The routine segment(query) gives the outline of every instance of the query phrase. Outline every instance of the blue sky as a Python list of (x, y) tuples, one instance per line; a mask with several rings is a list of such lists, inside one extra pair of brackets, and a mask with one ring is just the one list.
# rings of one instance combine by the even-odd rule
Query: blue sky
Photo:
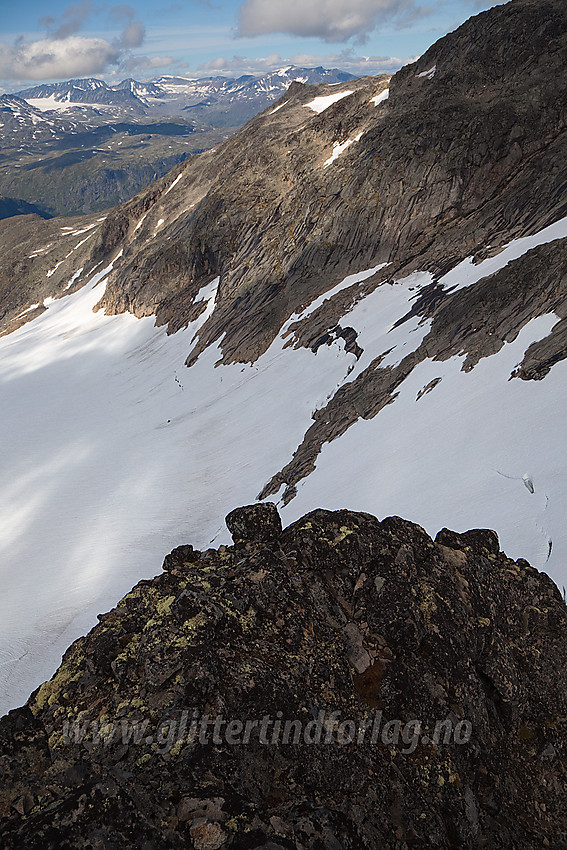
[(390, 72), (423, 53), (430, 44), (476, 13), (498, 4), (489, 0), (289, 0), (193, 0), (166, 0), (162, 8), (153, 0), (140, 0), (133, 5), (83, 0), (70, 4), (64, 0), (0, 0), (0, 87), (7, 92), (39, 82), (95, 75), (112, 83), (130, 75), (142, 80), (165, 74), (200, 76), (221, 73), (228, 75), (262, 72), (290, 64), (341, 68), (357, 75)]

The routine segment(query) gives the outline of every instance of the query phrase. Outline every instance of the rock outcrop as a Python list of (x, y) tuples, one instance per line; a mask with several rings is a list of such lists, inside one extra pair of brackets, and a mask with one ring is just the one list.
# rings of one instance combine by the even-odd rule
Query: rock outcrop
[(65, 848), (178, 848), (250, 850), (360, 850), (422, 848), (492, 848), (526, 850), (567, 847), (566, 719), (567, 715), (567, 609), (554, 583), (523, 560), (513, 561), (500, 551), (496, 533), (482, 529), (460, 534), (443, 528), (434, 542), (419, 526), (394, 516), (380, 521), (366, 513), (313, 511), (283, 531), (275, 507), (266, 504), (237, 509), (226, 518), (236, 545), (200, 552), (186, 544), (167, 556), (161, 576), (140, 583), (85, 637), (71, 645), (54, 677), (33, 693), (26, 705), (0, 720), (0, 830), (5, 850)]

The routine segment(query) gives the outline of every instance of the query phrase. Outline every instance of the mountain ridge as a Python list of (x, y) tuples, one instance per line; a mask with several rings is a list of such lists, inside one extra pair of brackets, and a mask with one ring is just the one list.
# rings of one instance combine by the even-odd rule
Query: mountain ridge
[[(418, 76), (429, 69), (437, 54), (444, 55), (445, 44), (480, 44), (476, 28), (493, 19), (491, 32), (496, 43), (501, 26), (518, 27), (517, 49), (533, 55), (544, 41), (550, 55), (560, 57), (565, 43), (565, 17), (561, 6), (551, 0), (546, 5), (544, 32), (524, 21), (526, 14), (542, 20), (542, 13), (532, 2), (511, 3), (473, 18), (391, 79), (389, 99), (360, 111), (367, 97), (386, 88), (387, 77), (361, 79), (353, 96), (341, 99), (310, 121), (310, 131), (301, 132), (311, 91), (293, 87), (277, 118), (262, 113), (216, 152), (223, 160), (222, 178), (211, 184), (205, 204), (197, 192), (197, 211), (173, 224), (176, 233), (185, 228), (183, 256), (167, 258), (167, 282), (162, 293), (153, 281), (160, 271), (145, 274), (144, 263), (154, 267), (155, 241), (140, 253), (135, 242), (134, 264), (127, 263), (131, 249), (127, 242), (121, 269), (112, 273), (104, 305), (111, 309), (129, 309), (139, 316), (155, 311), (159, 322), (171, 322), (171, 330), (183, 325), (184, 272), (199, 255), (210, 259), (197, 261), (191, 289), (198, 290), (202, 275), (221, 273), (220, 300), (194, 355), (224, 333), (225, 358), (247, 359), (265, 350), (266, 342), (253, 342), (251, 350), (229, 339), (242, 330), (242, 311), (233, 307), (246, 264), (253, 262), (253, 219), (236, 223), (237, 196), (262, 196), (264, 233), (259, 263), (269, 263), (262, 273), (268, 287), (283, 288), (286, 306), (272, 327), (272, 334), (301, 302), (295, 294), (305, 286), (318, 295), (325, 285), (317, 279), (317, 266), (337, 266), (337, 281), (354, 261), (362, 268), (381, 261), (393, 262), (397, 271), (413, 271), (418, 261), (425, 270), (447, 264), (452, 251), (455, 265), (480, 243), (495, 238), (500, 245), (553, 222), (567, 213), (557, 170), (565, 133), (564, 78), (536, 71), (533, 77), (518, 80), (503, 60), (482, 100), (469, 101), (470, 69), (464, 82), (458, 71), (462, 60), (453, 51), (450, 68), (439, 68), (430, 79)], [(156, 195), (157, 188), (108, 216), (92, 258), (109, 257), (117, 242), (113, 230), (127, 235), (118, 220), (133, 216)], [(329, 168), (321, 167), (321, 144), (348, 135), (350, 126), (373, 119), (374, 125)], [(219, 166), (208, 167), (206, 154), (183, 169), (183, 181), (196, 188)], [(353, 234), (368, 247), (379, 230), (381, 239), (373, 253), (366, 247), (344, 245), (333, 232), (333, 221), (338, 232)], [(485, 74), (493, 42), (484, 38), (480, 54), (472, 57), (476, 74)], [(256, 299), (275, 308), (278, 299), (267, 296), (249, 273), (242, 290), (261, 289)], [(532, 199), (537, 184), (553, 204), (542, 217)], [(304, 206), (303, 221), (294, 222), (293, 239), (286, 233), (285, 216)], [(252, 311), (249, 333), (266, 324), (261, 303), (258, 314)], [(298, 133), (288, 132), (282, 144), (279, 121), (296, 123)], [(254, 147), (258, 132), (271, 148), (270, 157)], [(183, 198), (183, 185), (176, 185), (166, 203)], [(289, 168), (281, 154), (286, 145), (293, 145)], [(270, 242), (281, 244), (272, 261), (268, 260)], [(508, 97), (510, 85), (521, 88), (511, 104)], [(246, 261), (230, 245), (246, 245)], [(324, 213), (315, 217), (308, 207), (322, 204)], [(228, 238), (223, 218), (231, 222), (234, 236)], [(305, 283), (310, 267), (315, 266), (313, 283)], [(431, 98), (429, 122), (420, 125)], [(317, 147), (309, 146), (310, 133), (318, 134)], [(348, 91), (349, 82), (333, 87), (335, 92)], [(400, 162), (405, 162), (403, 182), (390, 179), (401, 175)], [(180, 291), (178, 303), (169, 295), (174, 286)], [(273, 169), (277, 162), (279, 185), (275, 183)], [(143, 274), (147, 284), (132, 284)], [(234, 330), (231, 326), (231, 310), (235, 311)], [(257, 173), (248, 186), (252, 167)], [(458, 228), (458, 241), (449, 230)], [(396, 130), (405, 114), (401, 132)], [(442, 124), (446, 138), (439, 138)]]
[[(164, 76), (144, 82), (128, 78), (114, 85), (96, 78), (74, 79), (62, 82), (42, 84), (15, 92), (18, 97), (42, 103), (43, 108), (50, 107), (48, 101), (53, 100), (52, 108), (66, 103), (70, 109), (75, 103), (84, 106), (90, 104), (130, 107), (143, 114), (166, 108), (170, 117), (187, 109), (226, 101), (227, 105), (240, 97), (244, 101), (257, 101), (256, 112), (276, 98), (278, 92), (283, 93), (292, 81), (299, 79), (304, 83), (339, 82), (354, 79), (354, 75), (336, 68), (328, 69), (321, 67), (307, 68), (292, 66), (259, 74), (247, 74), (236, 77), (221, 75), (194, 78), (186, 77)], [(254, 113), (247, 113), (247, 117), (252, 117)], [(160, 108), (160, 102), (167, 106)]]

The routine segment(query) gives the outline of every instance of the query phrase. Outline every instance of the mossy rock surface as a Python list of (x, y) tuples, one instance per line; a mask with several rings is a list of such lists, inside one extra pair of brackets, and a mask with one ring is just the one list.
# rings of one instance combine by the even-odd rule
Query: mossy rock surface
[(482, 529), (460, 534), (444, 529), (435, 543), (421, 527), (394, 516), (383, 520), (353, 512), (315, 510), (282, 531), (274, 506), (259, 505), (236, 509), (229, 518), (237, 543), (200, 553), (187, 544), (167, 556), (162, 574), (139, 583), (91, 632), (71, 645), (54, 677), (34, 692), (26, 705), (0, 720), (0, 829), (6, 850), (64, 848), (311, 848), (511, 848), (565, 847), (566, 832), (567, 609), (554, 583), (523, 560), (513, 561), (499, 550), (496, 534)]

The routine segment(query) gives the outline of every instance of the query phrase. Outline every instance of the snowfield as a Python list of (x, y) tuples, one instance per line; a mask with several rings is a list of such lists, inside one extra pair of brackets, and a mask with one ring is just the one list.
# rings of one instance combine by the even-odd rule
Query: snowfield
[(324, 111), (336, 102), (353, 93), (353, 91), (349, 90), (347, 91), (339, 92), (325, 96), (318, 96), (308, 103), (304, 105), (306, 108), (310, 108), (315, 112), (319, 114)]
[(382, 103), (389, 99), (389, 87), (371, 99), (370, 102), (377, 106)]
[(349, 139), (343, 143), (335, 142), (333, 147), (333, 151), (330, 157), (325, 161), (324, 166), (325, 167), (329, 166), (333, 162), (351, 145), (356, 142), (359, 141), (363, 134), (363, 130), (351, 139)]
[[(252, 365), (215, 366), (221, 355), (217, 344), (206, 349), (190, 370), (184, 364), (196, 332), (214, 309), (218, 278), (202, 289), (196, 299), (204, 305), (200, 318), (171, 337), (151, 319), (92, 311), (103, 294), (108, 267), (78, 292), (45, 302), (46, 312), (0, 341), (0, 564), (3, 593), (0, 603), (0, 714), (24, 702), (35, 687), (52, 675), (66, 646), (96, 624), (96, 614), (108, 610), (141, 578), (156, 575), (165, 555), (176, 545), (190, 542), (201, 548), (231, 541), (222, 519), (233, 507), (252, 502), (270, 477), (288, 463), (310, 425), (314, 410), (323, 406), (344, 382), (353, 380), (379, 354), (391, 350), (384, 365), (393, 365), (420, 344), (430, 325), (417, 318), (392, 329), (431, 277), (423, 272), (381, 287), (352, 305), (343, 322), (355, 328), (364, 351), (360, 361), (345, 351), (342, 338), (313, 352), (290, 345), (290, 325), (306, 319), (326, 299), (368, 278), (382, 267), (351, 275), (286, 323), (268, 351)], [(557, 363), (543, 382), (508, 380), (530, 343), (547, 336), (558, 319), (551, 314), (532, 320), (512, 342), (465, 374), (461, 355), (442, 362), (426, 360), (401, 384), (397, 398), (370, 421), (358, 421), (341, 437), (323, 446), (315, 472), (299, 484), (297, 497), (281, 510), (285, 525), (314, 507), (359, 509), (382, 517), (396, 513), (423, 525), (432, 536), (444, 525), (460, 531), (476, 527), (494, 527), (506, 552), (546, 570), (560, 586), (567, 583), (567, 534), (564, 521), (567, 498), (564, 424), (567, 418), (567, 362)], [(445, 276), (445, 286), (468, 285), (539, 243), (518, 241), (494, 258)], [(541, 240), (562, 236), (566, 221), (540, 233)]]
[(67, 100), (63, 101), (58, 99), (53, 95), (48, 97), (38, 98), (27, 98), (26, 101), (29, 105), (41, 111), (51, 111), (64, 112), (76, 108), (93, 108), (93, 106), (97, 108), (109, 108), (105, 104), (91, 103), (86, 103)]
[[(318, 503), (333, 509), (345, 507), (372, 512), (380, 517), (395, 514), (412, 519), (434, 535), (443, 525), (459, 531), (474, 527), (492, 527), (499, 533), (501, 548), (511, 557), (524, 557), (560, 584), (567, 584), (567, 538), (564, 521), (567, 493), (563, 430), (567, 408), (564, 389), (567, 378), (567, 363), (558, 363), (543, 382), (507, 380), (529, 344), (548, 335), (558, 318), (552, 314), (531, 321), (512, 344), (506, 344), (498, 354), (484, 359), (468, 374), (460, 371), (465, 357), (454, 357), (445, 362), (423, 361), (403, 383), (395, 403), (386, 406), (373, 420), (360, 420), (340, 438), (324, 446), (314, 473), (298, 485), (298, 495), (283, 512), (286, 522), (294, 520)], [(433, 389), (420, 394), (434, 380), (439, 381)], [(525, 485), (523, 476), (533, 483), (534, 493)]]

